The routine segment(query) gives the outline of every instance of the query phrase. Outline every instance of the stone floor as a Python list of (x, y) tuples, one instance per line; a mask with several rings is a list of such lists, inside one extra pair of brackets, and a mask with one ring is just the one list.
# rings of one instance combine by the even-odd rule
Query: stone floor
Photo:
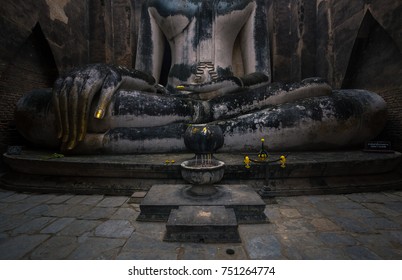
[(0, 259), (176, 259), (346, 259), (402, 259), (402, 191), (340, 195), (285, 197), (279, 197), (266, 206), (266, 213), (270, 220), (271, 224), (239, 225), (239, 231), (243, 243), (227, 244), (168, 243), (162, 241), (165, 230), (165, 223), (148, 223), (135, 221), (139, 211), (139, 204), (129, 204), (129, 197), (120, 196), (20, 193), (0, 189)]

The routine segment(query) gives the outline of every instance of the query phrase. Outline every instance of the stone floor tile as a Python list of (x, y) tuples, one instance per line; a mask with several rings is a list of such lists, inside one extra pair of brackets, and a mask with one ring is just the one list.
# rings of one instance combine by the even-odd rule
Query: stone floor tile
[(342, 202), (333, 202), (333, 206), (339, 209), (364, 209), (364, 206), (356, 202), (350, 201), (346, 201)]
[(68, 257), (69, 259), (82, 260), (112, 260), (116, 258), (126, 241), (125, 239), (114, 239), (95, 237), (89, 237), (85, 242), (80, 244)]
[(79, 204), (86, 199), (87, 199), (91, 196), (89, 195), (76, 195), (72, 197), (64, 202), (64, 203), (69, 204)]
[(303, 249), (299, 249), (294, 247), (288, 247), (284, 246), (282, 252), (285, 258), (289, 259), (290, 260), (303, 260), (303, 256), (302, 253)]
[(13, 195), (14, 194), (16, 193), (14, 191), (10, 191), (2, 190), (0, 188), (0, 201), (1, 201), (6, 198)]
[(94, 237), (94, 235), (93, 231), (88, 231), (90, 232), (85, 232), (80, 236), (79, 236), (77, 240), (78, 240), (78, 243), (82, 244), (86, 242), (89, 239), (87, 238)]
[(54, 194), (32, 194), (23, 201), (24, 203), (39, 204), (44, 203), (56, 197), (56, 195)]
[(274, 220), (279, 220), (283, 218), (280, 211), (278, 207), (271, 207), (267, 206), (264, 212), (265, 214), (271, 222), (276, 221)]
[(390, 216), (388, 216), (389, 219), (402, 226), (402, 213), (399, 215), (394, 217)]
[(178, 246), (176, 249), (176, 258), (179, 260), (199, 260), (204, 259), (211, 260), (216, 259), (218, 249), (216, 245), (214, 244), (192, 243), (182, 243), (179, 248)]
[(108, 196), (110, 197), (106, 197), (101, 201), (97, 204), (97, 207), (119, 207), (121, 206), (128, 201), (129, 197), (121, 196)]
[(0, 244), (0, 259), (5, 260), (13, 260), (22, 259), (26, 255), (32, 250), (44, 241), (50, 237), (47, 235), (20, 235), (16, 237), (11, 238), (4, 242)]
[(9, 203), (20, 202), (29, 197), (29, 194), (19, 193), (15, 193), (11, 195), (4, 198), (0, 199), (0, 202), (5, 202)]
[(9, 203), (9, 206), (5, 208), (3, 208), (1, 212), (4, 214), (12, 215), (19, 214), (23, 213), (37, 206), (37, 204), (33, 204), (29, 203), (30, 204), (20, 203)]
[[(176, 250), (177, 254), (177, 259), (182, 260), (241, 260), (248, 259), (247, 253), (241, 244), (221, 244), (217, 246), (216, 244), (190, 243), (184, 243)], [(229, 255), (228, 250), (233, 250)]]
[(401, 212), (396, 211), (386, 207), (384, 203), (376, 203), (371, 202), (367, 203), (362, 203), (363, 206), (369, 209), (377, 214), (388, 216), (392, 216), (393, 217), (401, 215)]
[(381, 259), (380, 257), (373, 252), (367, 248), (362, 246), (350, 246), (352, 247), (348, 247), (344, 248), (345, 254), (350, 258), (356, 260), (376, 260)]
[(352, 217), (357, 219), (368, 218), (372, 218), (377, 217), (377, 214), (374, 212), (368, 209), (341, 209), (343, 210), (339, 210), (335, 213), (338, 213), (338, 216), (348, 217)]
[(402, 201), (391, 201), (390, 202), (386, 202), (385, 201), (384, 206), (399, 213), (402, 213)]
[(341, 248), (332, 248), (312, 247), (308, 247), (310, 248), (306, 248), (302, 251), (303, 259), (306, 260), (348, 260), (350, 259)]
[(391, 198), (385, 194), (384, 193), (374, 192), (372, 193), (355, 193), (346, 195), (347, 197), (353, 201), (360, 203), (367, 202), (388, 202), (393, 201), (393, 198)]
[(79, 217), (87, 213), (93, 209), (93, 206), (87, 205), (83, 205), (79, 204), (77, 205), (73, 205), (73, 207), (69, 209), (65, 216), (64, 214), (63, 217)]
[(315, 218), (311, 220), (311, 224), (320, 232), (325, 232), (338, 231), (342, 229), (342, 228), (334, 223), (330, 220), (326, 218)]
[(304, 196), (299, 196), (297, 197), (280, 197), (276, 198), (277, 203), (281, 205), (282, 206), (287, 206), (290, 208), (306, 205), (306, 203), (310, 203), (309, 198)]
[(382, 193), (391, 199), (391, 201), (401, 201), (401, 195), (397, 195), (399, 194), (396, 192), (384, 192), (386, 193)]
[(30, 259), (37, 260), (58, 260), (67, 259), (71, 252), (78, 247), (77, 238), (73, 237), (61, 236), (53, 236), (38, 246), (30, 255)]
[(59, 235), (63, 235), (74, 236), (78, 237), (82, 235), (87, 232), (89, 232), (93, 230), (102, 223), (101, 221), (87, 220), (75, 220), (69, 224), (68, 227), (66, 227), (57, 234)]
[(39, 217), (31, 220), (25, 223), (14, 229), (11, 233), (11, 235), (24, 234), (30, 234), (39, 233), (40, 230), (53, 221), (54, 221), (54, 218), (50, 217)]
[(337, 216), (339, 211), (339, 209), (337, 209), (331, 204), (330, 204), (326, 201), (319, 201), (313, 204), (316, 210), (323, 216)]
[(297, 207), (297, 209), (303, 218), (319, 218), (324, 216), (324, 214), (318, 209), (312, 205), (306, 204), (308, 205)]
[(0, 244), (8, 240), (9, 238), (8, 234), (4, 233), (0, 233)]
[(314, 195), (310, 196), (307, 196), (307, 200), (311, 203), (314, 204), (322, 202), (345, 202), (349, 201), (348, 197), (341, 195)]
[(350, 232), (362, 233), (371, 232), (373, 231), (373, 229), (370, 225), (361, 223), (360, 219), (345, 217), (330, 217), (329, 219), (344, 229), (345, 231)]
[(360, 221), (363, 223), (368, 225), (374, 229), (378, 230), (389, 229), (395, 230), (398, 229), (402, 229), (402, 226), (386, 218), (380, 217), (375, 217), (371, 218), (362, 218)]
[(61, 194), (63, 195), (58, 195), (56, 196), (52, 199), (47, 202), (47, 203), (52, 204), (60, 204), (65, 202), (75, 196), (72, 194)]
[(45, 216), (55, 207), (57, 206), (53, 205), (45, 204), (42, 204), (35, 206), (30, 209), (23, 214), (34, 217), (37, 216)]
[(402, 230), (398, 230), (400, 231), (381, 231), (381, 234), (384, 235), (387, 240), (395, 247), (399, 249), (402, 249)]
[(146, 235), (157, 240), (162, 240), (166, 231), (166, 225), (165, 223), (155, 222), (136, 222), (132, 224), (136, 227), (136, 232), (140, 234)]
[(116, 260), (175, 260), (178, 258), (177, 257), (176, 253), (172, 253), (171, 251), (123, 251), (125, 252), (121, 252), (117, 255)]
[(86, 213), (92, 209), (92, 206), (84, 205), (64, 204), (60, 204), (47, 213), (47, 215), (57, 217), (78, 217)]
[(245, 239), (243, 242), (246, 251), (251, 259), (270, 260), (285, 259), (285, 257), (282, 253), (282, 246), (277, 237), (271, 234), (267, 235), (257, 236), (253, 238)]
[(4, 232), (15, 229), (16, 228), (23, 224), (28, 222), (32, 220), (32, 218), (24, 215), (7, 215), (1, 214), (0, 217), (0, 232)]
[(99, 203), (104, 197), (103, 195), (90, 195), (90, 196), (86, 198), (82, 201), (81, 200), (80, 204), (89, 205), (95, 205)]
[(135, 229), (134, 228), (129, 221), (125, 220), (110, 220), (106, 221), (100, 225), (95, 229), (95, 236), (111, 238), (127, 238), (131, 236)]
[(298, 210), (297, 209), (289, 208), (283, 208), (279, 209), (280, 213), (285, 217), (283, 218), (301, 218), (302, 216)]
[(287, 247), (291, 247), (299, 249), (299, 251), (303, 251), (305, 247), (319, 247), (324, 245), (323, 241), (319, 238), (318, 238), (316, 233), (278, 233), (277, 235), (279, 240), (283, 245)]
[(390, 240), (386, 239), (387, 235), (379, 234), (359, 234), (355, 236), (356, 240), (357, 240), (366, 247), (370, 248), (381, 247), (392, 247)]
[(244, 240), (252, 238), (270, 233), (273, 233), (278, 231), (276, 224), (272, 223), (267, 223), (269, 224), (258, 224), (254, 225), (250, 224), (243, 224), (239, 225), (238, 230), (239, 233), (242, 240)]
[(281, 232), (295, 232), (293, 233), (302, 232), (312, 232), (316, 231), (315, 227), (308, 221), (305, 219), (291, 219), (293, 220), (288, 219), (284, 219), (284, 220), (274, 222), (277, 228), (276, 231), (280, 233)]
[(113, 208), (109, 207), (108, 208), (104, 207), (95, 207), (78, 217), (81, 219), (89, 219), (93, 220), (108, 219), (112, 217), (113, 215), (117, 210), (117, 208)]
[(0, 203), (0, 213), (2, 209), (7, 208), (10, 204), (11, 203), (1, 202)]
[(51, 206), (46, 214), (47, 216), (60, 217), (67, 217), (70, 209), (71, 209), (75, 206), (74, 205), (64, 204), (59, 204), (55, 205), (51, 205)]
[(128, 208), (120, 208), (115, 212), (111, 218), (111, 219), (124, 220), (135, 221), (139, 214), (139, 212), (130, 207), (131, 208), (126, 207)]
[(49, 225), (41, 230), (41, 233), (46, 233), (53, 234), (57, 233), (63, 229), (74, 221), (75, 221), (75, 218), (59, 218), (57, 219)]
[(381, 258), (381, 259), (386, 260), (402, 260), (402, 249), (398, 249), (390, 247), (383, 247), (373, 246), (369, 246), (369, 249)]
[(346, 246), (358, 245), (358, 242), (352, 235), (341, 232), (323, 232), (317, 234), (318, 238), (320, 238), (327, 246), (334, 247), (339, 246), (337, 247)]
[(152, 252), (156, 255), (158, 251), (163, 252), (170, 254), (177, 254), (176, 251), (177, 248), (181, 247), (181, 243), (171, 242), (165, 242), (160, 238), (155, 238), (154, 236), (136, 232), (134, 232), (127, 241), (122, 249), (122, 253), (129, 252)]

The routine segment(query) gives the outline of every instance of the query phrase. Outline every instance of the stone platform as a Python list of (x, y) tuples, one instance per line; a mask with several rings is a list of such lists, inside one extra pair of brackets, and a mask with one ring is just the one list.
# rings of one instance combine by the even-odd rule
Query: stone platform
[[(40, 151), (24, 150), (20, 155), (4, 155), (3, 159), (9, 167), (9, 172), (0, 178), (0, 185), (5, 189), (41, 192), (62, 192), (67, 193), (129, 195), (136, 191), (148, 191), (154, 184), (184, 184), (180, 171), (180, 164), (184, 161), (192, 158), (194, 154), (163, 154), (66, 156), (58, 159), (53, 156), (54, 151)], [(245, 154), (233, 154), (219, 153), (215, 154), (216, 158), (225, 162), (225, 173), (222, 184), (247, 184), (257, 191), (263, 188), (273, 196), (285, 196), (294, 195), (348, 193), (366, 191), (380, 191), (401, 188), (402, 184), (402, 178), (401, 173), (398, 169), (401, 162), (401, 153), (396, 152), (388, 153), (369, 153), (358, 150), (350, 151), (322, 152), (301, 152), (283, 153), (287, 156), (287, 167), (283, 170), (277, 162), (269, 165), (253, 164), (249, 170), (245, 168), (243, 162)], [(271, 159), (278, 158), (281, 154), (275, 153), (270, 155)], [(257, 159), (256, 154), (247, 154), (252, 158)]]
[(172, 210), (166, 225), (166, 232), (163, 240), (170, 242), (183, 242), (206, 243), (240, 243), (241, 241), (238, 231), (238, 225), (234, 210), (223, 206), (181, 206), (177, 209)]
[(183, 184), (184, 185), (176, 184), (174, 185), (154, 185), (140, 204), (140, 214), (137, 220), (142, 221), (153, 222), (157, 221), (164, 222), (168, 221), (169, 216), (172, 210), (177, 209), (181, 206), (224, 206), (227, 208), (233, 209), (238, 222), (243, 224), (252, 223), (264, 223), (269, 221), (264, 213), (265, 207), (265, 203), (254, 190), (246, 185), (224, 185), (220, 184), (216, 186), (218, 191), (215, 195), (206, 197), (192, 197), (185, 192), (192, 186)]

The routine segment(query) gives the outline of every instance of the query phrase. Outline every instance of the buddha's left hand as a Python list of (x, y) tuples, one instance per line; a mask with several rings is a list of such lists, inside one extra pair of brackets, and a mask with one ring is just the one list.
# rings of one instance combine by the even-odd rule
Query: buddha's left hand
[(206, 100), (216, 97), (240, 91), (244, 89), (262, 86), (269, 83), (269, 77), (262, 73), (256, 72), (240, 78), (235, 76), (225, 77), (221, 77), (215, 80), (206, 83), (200, 84), (184, 84), (177, 87), (177, 89), (188, 93), (192, 98)]

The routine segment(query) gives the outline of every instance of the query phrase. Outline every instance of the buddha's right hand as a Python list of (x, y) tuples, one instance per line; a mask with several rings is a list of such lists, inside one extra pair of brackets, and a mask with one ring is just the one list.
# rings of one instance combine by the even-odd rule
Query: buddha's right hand
[(95, 95), (99, 93), (100, 97), (96, 109), (94, 117), (98, 119), (103, 118), (113, 96), (118, 89), (127, 89), (147, 91), (156, 91), (156, 84), (154, 78), (142, 72), (125, 68), (101, 64), (95, 64), (72, 70), (72, 71), (56, 80), (53, 90), (53, 103), (55, 111), (58, 131), (58, 138), (62, 141), (61, 150), (64, 151), (74, 149), (80, 141), (84, 140), (87, 131), (89, 115), (92, 102)]

